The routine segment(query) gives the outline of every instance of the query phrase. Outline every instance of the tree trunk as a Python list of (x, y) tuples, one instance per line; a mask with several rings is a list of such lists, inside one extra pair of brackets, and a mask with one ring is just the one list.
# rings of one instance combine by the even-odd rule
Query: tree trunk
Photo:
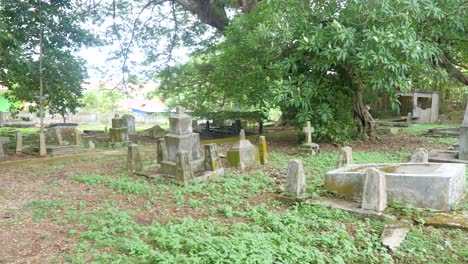
[(375, 136), (375, 125), (374, 120), (372, 116), (369, 111), (363, 103), (362, 96), (362, 88), (359, 87), (355, 89), (354, 96), (353, 110), (355, 119), (358, 124), (359, 131), (361, 135), (371, 137)]
[(443, 54), (440, 56), (441, 65), (447, 72), (448, 73), (457, 80), (464, 84), (464, 85), (468, 85), (468, 76), (467, 76), (462, 72), (455, 67), (448, 59), (445, 55), (445, 54), (441, 53)]

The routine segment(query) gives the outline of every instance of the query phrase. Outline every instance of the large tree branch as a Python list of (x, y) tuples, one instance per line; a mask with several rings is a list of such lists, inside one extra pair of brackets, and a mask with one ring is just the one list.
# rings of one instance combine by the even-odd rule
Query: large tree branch
[(226, 13), (224, 3), (221, 1), (197, 0), (174, 0), (179, 4), (186, 10), (197, 16), (200, 20), (200, 21), (213, 27), (217, 29), (218, 31), (223, 32), (226, 28), (229, 23), (229, 20)]
[(439, 58), (441, 63), (440, 65), (453, 77), (459, 81), (466, 85), (468, 85), (468, 76), (463, 73), (459, 70), (448, 60), (447, 56), (443, 53), (442, 53)]

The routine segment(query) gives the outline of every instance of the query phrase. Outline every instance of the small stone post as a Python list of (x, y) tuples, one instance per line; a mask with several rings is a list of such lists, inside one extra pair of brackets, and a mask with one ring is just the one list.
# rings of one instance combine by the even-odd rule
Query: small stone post
[(45, 156), (47, 155), (46, 144), (46, 138), (44, 133), (42, 131), (39, 135), (39, 156)]
[(301, 195), (305, 194), (306, 184), (305, 176), (303, 166), (301, 161), (299, 160), (291, 160), (288, 164), (288, 172), (286, 182), (285, 193), (288, 194), (292, 195), (296, 197), (300, 197)]
[(141, 171), (143, 168), (143, 166), (140, 151), (140, 146), (136, 144), (131, 144), (128, 146), (127, 159), (127, 168), (129, 172), (134, 173)]
[(265, 136), (260, 136), (259, 139), (259, 148), (260, 158), (260, 162), (262, 165), (266, 165), (267, 161), (267, 145)]
[(81, 135), (79, 130), (77, 129), (75, 129), (75, 144), (78, 146), (82, 145), (81, 144)]
[(412, 123), (412, 114), (410, 111), (407, 116), (407, 120), (406, 121), (407, 125), (411, 125)]
[(216, 171), (220, 169), (221, 167), (221, 162), (219, 157), (217, 145), (215, 144), (206, 144), (205, 147), (205, 170), (208, 171)]
[(0, 145), (0, 158), (3, 158), (5, 155), (3, 148), (3, 144), (1, 142)]
[(160, 165), (163, 160), (164, 146), (164, 140), (163, 138), (159, 138), (157, 142), (157, 161), (158, 165), (159, 163)]
[(23, 143), (22, 136), (21, 132), (17, 131), (16, 132), (16, 152), (17, 154), (22, 153), (23, 147)]
[(422, 148), (417, 148), (413, 154), (412, 154), (410, 162), (415, 163), (428, 163), (428, 152), (426, 149)]
[(94, 150), (95, 149), (95, 145), (93, 141), (90, 140), (88, 143), (89, 147), (89, 149)]
[(337, 162), (337, 168), (345, 167), (346, 166), (353, 163), (352, 152), (352, 148), (348, 146), (346, 146), (340, 148), (339, 154)]
[(60, 129), (56, 128), (58, 129), (55, 129), (55, 132), (57, 140), (57, 144), (60, 145), (64, 145), (63, 138), (62, 140), (62, 135)]
[(185, 185), (191, 180), (194, 179), (194, 172), (191, 167), (188, 154), (187, 152), (178, 152), (176, 155), (176, 169), (175, 178), (177, 182), (182, 183)]
[(362, 209), (375, 211), (382, 212), (387, 206), (387, 200), (386, 183), (385, 174), (381, 171), (375, 168), (368, 168), (365, 172), (365, 178), (363, 194), (362, 199)]

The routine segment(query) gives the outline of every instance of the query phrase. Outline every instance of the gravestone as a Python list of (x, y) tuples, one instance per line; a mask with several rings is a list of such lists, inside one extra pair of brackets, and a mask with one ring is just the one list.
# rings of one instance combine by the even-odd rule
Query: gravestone
[(163, 137), (166, 133), (166, 131), (159, 126), (157, 125), (154, 126), (150, 128), (145, 130), (144, 133), (146, 135), (154, 139), (157, 138)]
[(299, 152), (302, 154), (309, 155), (315, 155), (319, 153), (320, 149), (318, 144), (312, 142), (312, 132), (313, 134), (315, 128), (311, 127), (311, 122), (307, 120), (306, 125), (303, 129), (304, 134), (305, 132), (306, 138), (306, 143), (302, 144), (299, 148)]
[(259, 146), (260, 160), (260, 164), (265, 165), (266, 165), (267, 161), (267, 145), (265, 136), (260, 136), (259, 139)]
[(194, 178), (194, 170), (191, 165), (190, 160), (190, 156), (188, 152), (182, 151), (184, 152), (178, 152), (176, 155), (176, 160), (175, 177), (176, 181), (185, 185), (187, 185), (188, 181), (193, 180)]
[(61, 131), (58, 127), (57, 129), (56, 127), (55, 132), (57, 143), (57, 145), (65, 145), (62, 137)]
[(288, 175), (287, 173), (285, 192), (288, 195), (292, 195), (296, 197), (300, 197), (304, 195), (305, 193), (306, 186), (305, 175), (302, 163), (300, 160), (291, 160), (288, 164)]
[(81, 135), (79, 130), (77, 129), (75, 129), (74, 140), (75, 138), (75, 145), (80, 146), (81, 144)]
[(94, 142), (90, 140), (88, 143), (89, 147), (89, 149), (94, 150), (96, 148)]
[(109, 132), (111, 141), (113, 143), (119, 143), (128, 142), (128, 129), (125, 124), (126, 120), (124, 118), (120, 118), (117, 113), (114, 118), (112, 120), (112, 128), (109, 128)]
[(243, 169), (257, 165), (259, 162), (259, 151), (250, 141), (245, 139), (245, 133), (243, 129), (241, 129), (239, 134), (241, 139), (227, 152), (227, 160), (229, 165), (235, 167), (239, 167), (239, 166)]
[(217, 145), (215, 144), (206, 144), (205, 147), (205, 171), (216, 171), (222, 168), (222, 166), (218, 151)]
[(8, 134), (14, 134), (15, 136), (16, 145), (15, 148), (15, 153), (18, 154), (22, 153), (23, 148), (23, 144), (22, 135), (20, 131), (16, 130), (11, 130), (13, 131), (8, 131)]
[(9, 142), (10, 141), (9, 137), (0, 137), (0, 158), (6, 156), (6, 155), (3, 149), (3, 145)]
[(163, 138), (159, 138), (157, 144), (157, 163), (160, 164), (161, 164), (162, 160), (163, 160), (164, 146), (164, 140)]
[(468, 160), (468, 103), (467, 105), (464, 116), (463, 123), (459, 130), (459, 154), (458, 158), (461, 160)]
[(410, 161), (410, 162), (417, 163), (428, 163), (428, 159), (429, 155), (427, 150), (423, 148), (418, 148), (412, 155)]
[(386, 180), (385, 176), (383, 172), (375, 168), (368, 168), (365, 172), (365, 177), (363, 189), (362, 204), (362, 209), (375, 211), (382, 212), (387, 206), (387, 193)]
[(407, 125), (411, 125), (412, 123), (412, 114), (410, 111), (407, 116), (407, 117), (406, 121)]
[(135, 117), (132, 115), (126, 114), (121, 117), (125, 120), (124, 122), (124, 126), (128, 128), (127, 129), (128, 134), (134, 134), (136, 133), (135, 122)]
[(352, 148), (348, 146), (346, 146), (340, 148), (339, 154), (337, 162), (337, 168), (345, 167), (346, 166), (353, 163), (352, 152)]
[(141, 156), (140, 151), (140, 146), (136, 144), (131, 144), (128, 146), (127, 159), (127, 167), (128, 171), (132, 173), (136, 173), (143, 170), (143, 166), (142, 160)]
[(42, 131), (39, 135), (39, 156), (45, 156), (47, 155), (46, 142), (46, 138), (44, 133)]
[(18, 131), (16, 131), (16, 146), (15, 150), (17, 154), (22, 153), (23, 149), (23, 145), (22, 134)]
[[(169, 133), (164, 136), (163, 153), (163, 159), (161, 162), (161, 173), (175, 176), (177, 167), (177, 157), (178, 153), (186, 153), (190, 166), (194, 171), (196, 173), (204, 170), (204, 160), (200, 153), (200, 141), (199, 134), (193, 133), (192, 126), (192, 117), (186, 114), (181, 106), (176, 108), (176, 113), (169, 118), (169, 123), (170, 129)], [(179, 155), (179, 164), (185, 164), (185, 157), (182, 161), (182, 156)]]

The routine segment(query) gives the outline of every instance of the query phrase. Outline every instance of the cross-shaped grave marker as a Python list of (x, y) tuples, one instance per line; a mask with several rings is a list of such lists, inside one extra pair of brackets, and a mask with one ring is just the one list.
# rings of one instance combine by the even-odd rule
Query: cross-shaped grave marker
[(312, 126), (311, 128), (311, 123), (312, 122), (308, 121), (307, 120), (306, 125), (303, 129), (303, 131), (306, 135), (307, 141), (306, 143), (312, 143), (312, 135), (310, 135), (314, 132), (314, 128)]

